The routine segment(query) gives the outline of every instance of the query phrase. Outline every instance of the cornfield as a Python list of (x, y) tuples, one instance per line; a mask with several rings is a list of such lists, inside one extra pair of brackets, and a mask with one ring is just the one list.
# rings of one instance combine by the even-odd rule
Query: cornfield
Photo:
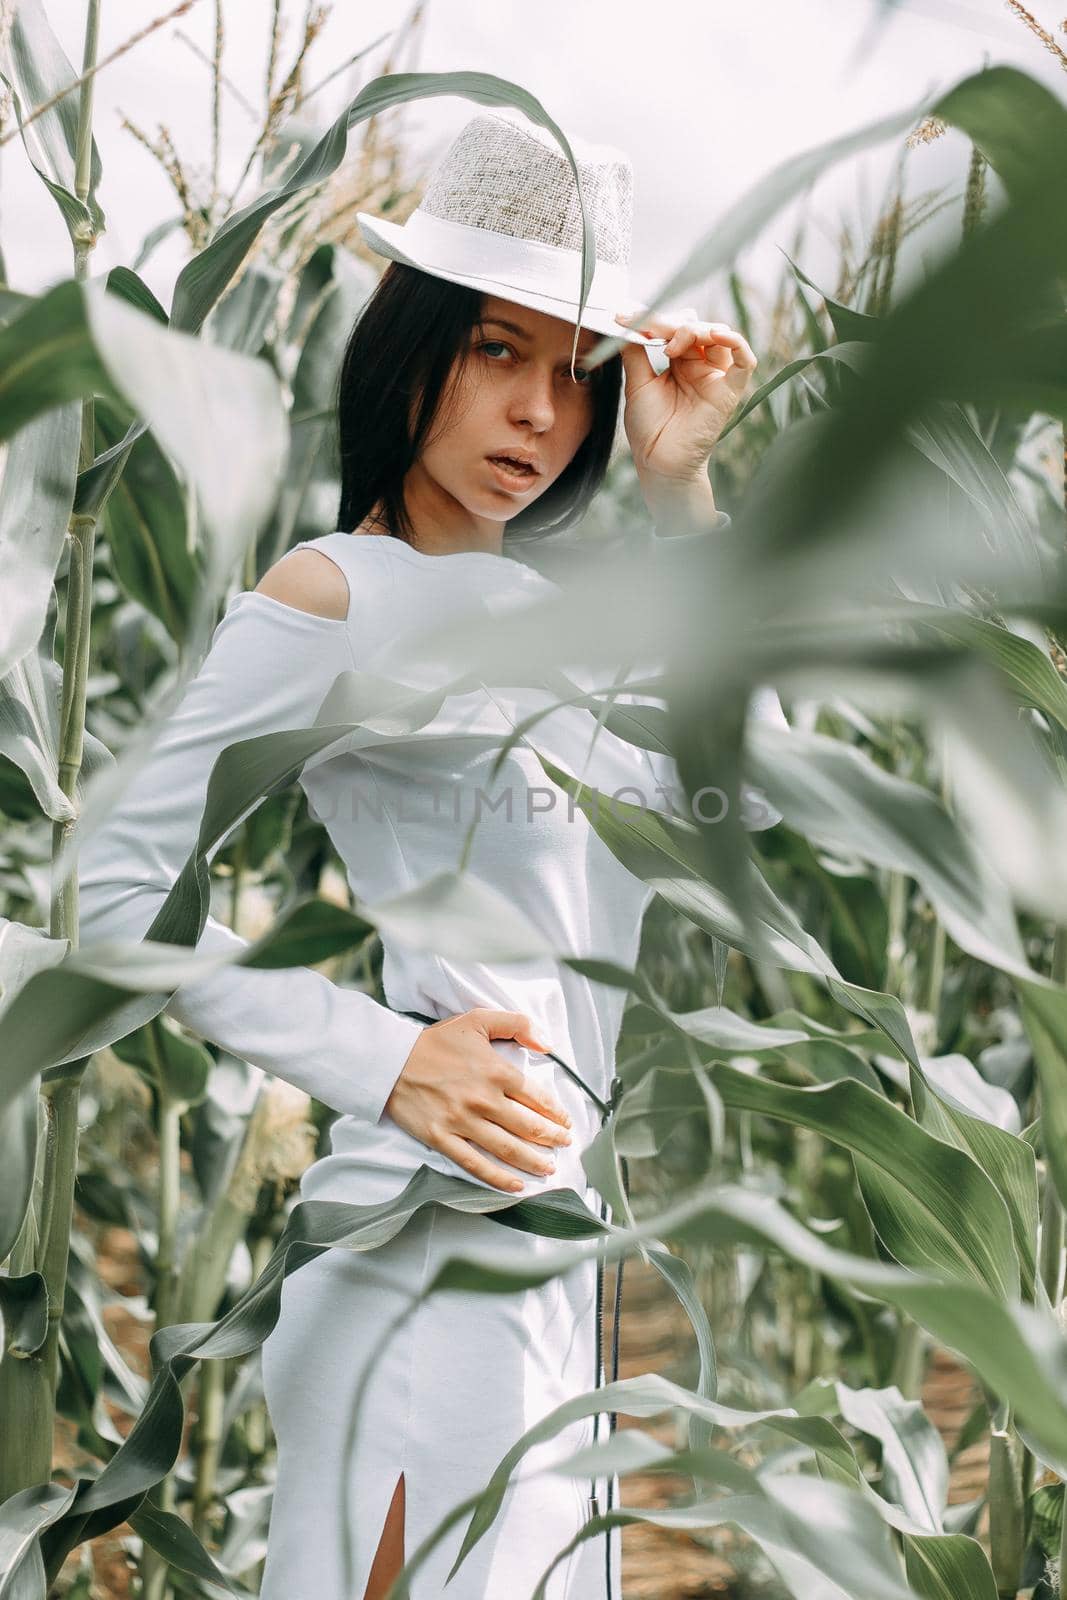
[[(1029, 73), (996, 64), (846, 136), (788, 159), (708, 227), (653, 302), (668, 306), (720, 276), (767, 376), (734, 415), (715, 454), (716, 496), (733, 518), (726, 536), (676, 542), (651, 606), (627, 559), (595, 562), (561, 602), (463, 643), (469, 670), (544, 671), (551, 646), (606, 668), (634, 655), (660, 664), (635, 704), (603, 694), (591, 709), (621, 738), (673, 753), (690, 797), (710, 767), (729, 802), (714, 828), (620, 803), (591, 817), (612, 853), (655, 889), (634, 971), (587, 957), (627, 998), (617, 1063), (625, 1090), (592, 1156), (619, 1220), (605, 1225), (564, 1190), (533, 1203), (499, 1195), (525, 1230), (558, 1240), (552, 1273), (583, 1253), (654, 1268), (688, 1330), (676, 1367), (621, 1378), (559, 1410), (551, 1426), (610, 1409), (621, 1425), (597, 1450), (597, 1470), (620, 1473), (623, 1505), (587, 1522), (582, 1538), (681, 1536), (706, 1564), (708, 1594), (866, 1600), (1050, 1600), (1061, 1593), (1067, 1441), (1064, 1207), (1067, 1200), (1067, 600), (1064, 453), (1067, 412), (1067, 102)], [(178, 1027), (166, 1010), (180, 984), (230, 959), (195, 950), (211, 903), (247, 941), (239, 959), (266, 969), (312, 961), (336, 980), (380, 996), (383, 907), (351, 903), (328, 840), (293, 783), (321, 728), (262, 739), (255, 767), (220, 757), (190, 857), (144, 942), (79, 943), (76, 849), (114, 803), (202, 656), (222, 607), (297, 542), (331, 530), (338, 482), (328, 443), (340, 345), (376, 278), (351, 236), (357, 204), (407, 215), (419, 188), (386, 124), (394, 109), (433, 95), (516, 109), (571, 148), (544, 106), (519, 84), (484, 73), (400, 70), (423, 15), (417, 6), (389, 61), (327, 127), (306, 64), (326, 12), (312, 7), (286, 69), (275, 4), (264, 104), (240, 183), (227, 195), (219, 179), (224, 8), (217, 3), (212, 158), (197, 177), (167, 135), (126, 126), (167, 171), (178, 212), (128, 266), (93, 275), (102, 166), (92, 131), (100, 0), (87, 0), (83, 68), (67, 61), (39, 0), (16, 0), (0, 26), (1, 138), (35, 167), (70, 230), (71, 278), (35, 297), (0, 279), (0, 807), (4, 820), (0, 930), (0, 1600), (257, 1593), (275, 1460), (257, 1362), (287, 1276), (328, 1248), (369, 1249), (424, 1205), (457, 1203), (451, 1181), (425, 1167), (388, 1211), (299, 1203), (295, 1187), (329, 1131), (327, 1109)], [(838, 282), (814, 282), (797, 236), (774, 304), (756, 305), (734, 263), (830, 167), (895, 142), (903, 164), (948, 129), (969, 140), (958, 237), (901, 290), (899, 250), (949, 202), (893, 186), (869, 240), (842, 234)], [(628, 461), (620, 458), (579, 539), (633, 555), (646, 530)], [(925, 1377), (945, 1357), (973, 1383), (974, 1404), (950, 1450), (923, 1400)], [(535, 1282), (516, 1265), (456, 1260), (428, 1292), (461, 1280), (489, 1296)], [(164, 233), (184, 231), (189, 257), (164, 308), (140, 273)], [(470, 1509), (465, 1552), (490, 1523), (533, 1438), (522, 1438)], [(733, 802), (753, 783), (783, 820), (749, 834)], [(979, 1492), (950, 1501), (953, 1462), (981, 1444)], [(787, 729), (749, 715), (755, 689), (774, 684), (791, 712)], [(481, 958), (500, 958), (514, 932), (483, 917)], [(1056, 37), (1014, 4), (1010, 9), (1067, 65)], [(402, 1600), (426, 1552), (413, 1552), (390, 1594)], [(641, 1505), (626, 1494), (637, 1478), (671, 1486)], [(556, 767), (547, 776), (575, 800), (583, 785)], [(435, 921), (432, 885), (407, 900)], [(564, 1553), (545, 1547), (543, 1586)]]

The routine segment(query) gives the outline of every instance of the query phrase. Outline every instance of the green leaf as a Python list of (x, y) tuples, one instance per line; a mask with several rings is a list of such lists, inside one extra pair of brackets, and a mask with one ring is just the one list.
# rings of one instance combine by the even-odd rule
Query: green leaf
[(0, 439), (7, 440), (49, 408), (98, 392), (121, 398), (89, 337), (81, 287), (73, 281), (56, 286), (42, 297), (30, 300), (25, 309), (0, 329)]
[(82, 799), (85, 784), (111, 759), (105, 747), (88, 731), (83, 732), (81, 764), (73, 800), (59, 783), (59, 750), (62, 692), (62, 670), (54, 658), (55, 615), (50, 613), (36, 647), (27, 652), (7, 675), (0, 679), (0, 753), (25, 775), (41, 812), (54, 821), (71, 821)]
[(859, 311), (852, 307), (844, 305), (825, 293), (799, 266), (787, 253), (783, 251), (793, 272), (802, 282), (820, 295), (839, 341), (868, 341), (877, 337), (880, 324), (879, 318)]
[(870, 358), (870, 353), (865, 344), (853, 341), (839, 344), (797, 358), (789, 362), (754, 392), (735, 412), (719, 436), (720, 440), (724, 438), (778, 389), (783, 385), (815, 364), (839, 363), (856, 372), (862, 372)]
[(387, 939), (411, 948), (422, 948), (454, 960), (528, 960), (553, 954), (555, 947), (518, 906), (488, 881), (463, 871), (441, 870), (409, 890), (362, 908)]
[(20, 1234), (31, 1198), (38, 1140), (38, 1081), (35, 1077), (0, 1115), (0, 1157), (5, 1175), (4, 1184), (0, 1194), (0, 1260), (7, 1258)]
[(281, 910), (271, 926), (269, 943), (258, 939), (243, 963), (263, 970), (298, 966), (314, 966), (336, 955), (361, 948), (374, 927), (362, 915), (317, 897), (305, 897)]
[[(796, 1419), (772, 1417), (765, 1425), (769, 1431), (799, 1440), (813, 1450), (820, 1475), (859, 1490), (888, 1525), (900, 1532), (909, 1581), (926, 1600), (996, 1600), (996, 1589), (987, 1559), (979, 1543), (961, 1534), (924, 1534), (922, 1521), (917, 1521), (906, 1508), (876, 1493), (863, 1474), (851, 1446), (829, 1419), (821, 1416), (803, 1416)], [(935, 1502), (940, 1492), (942, 1469), (937, 1453), (941, 1441), (929, 1423), (923, 1425), (916, 1411), (913, 1422), (919, 1462), (933, 1484)], [(915, 1484), (910, 1492), (919, 1506), (926, 1501), (926, 1490)], [(911, 1451), (913, 1441), (910, 1437), (900, 1442), (900, 1449)], [(844, 1386), (837, 1382), (833, 1390), (841, 1402)], [(865, 1419), (870, 1408), (864, 1404), (859, 1415)], [(934, 1432), (931, 1440), (924, 1430)], [(881, 1391), (891, 1396), (898, 1391)]]
[(1015, 69), (1001, 66), (990, 69), (965, 80), (947, 93), (939, 102), (935, 114), (966, 134), (992, 166), (1013, 198), (1036, 196), (1045, 199), (1044, 164), (1067, 144), (1067, 109), (1042, 82)]
[(204, 1045), (186, 1036), (174, 1025), (158, 1017), (112, 1047), (121, 1059), (138, 1070), (164, 1098), (184, 1108), (198, 1104), (204, 1097), (209, 1077), (214, 1065), (214, 1059)]
[[(331, 177), (344, 159), (350, 129), (398, 104), (444, 95), (457, 96), (490, 106), (514, 106), (523, 112), (530, 121), (549, 130), (559, 142), (573, 172), (581, 196), (581, 181), (569, 142), (538, 100), (518, 85), (488, 73), (459, 71), (448, 73), (389, 73), (368, 83), (339, 116), (319, 143), (302, 159), (283, 184), (268, 190), (223, 223), (207, 247), (184, 267), (175, 285), (171, 317), (174, 326), (194, 331), (199, 328), (246, 257), (266, 221), (290, 198)], [(580, 282), (575, 284), (583, 308), (593, 276), (595, 248), (594, 230), (582, 204), (583, 235)]]
[[(934, 399), (908, 423), (903, 436), (962, 491), (980, 514), (982, 526), (989, 540), (1004, 541), (1005, 549), (1014, 553), (1032, 549), (1033, 535), (1007, 478), (963, 408), (951, 401)], [(870, 332), (867, 343), (850, 340), (791, 361), (752, 394), (734, 414), (720, 435), (720, 440), (786, 382), (818, 362), (840, 362), (859, 375), (867, 371), (872, 357), (868, 342), (878, 338), (877, 331)], [(879, 327), (879, 319), (867, 318), (874, 331)]]
[(76, 194), (76, 163), (80, 89), (64, 94), (28, 127), (23, 127), (23, 117), (75, 82), (77, 76), (53, 32), (40, 0), (17, 0), (7, 40), (0, 36), (0, 77), (9, 87), (26, 154), (61, 209), (73, 240), (104, 231), (105, 219), (96, 199), (102, 171), (95, 139), (91, 143), (88, 202), (81, 201)]
[[(948, 1347), (961, 1352), (1029, 1427), (1052, 1462), (1067, 1464), (1067, 1408), (1063, 1401), (1067, 1345), (1052, 1316), (1017, 1302), (1002, 1302), (976, 1283), (940, 1280), (833, 1249), (798, 1223), (771, 1199), (728, 1187), (704, 1188), (633, 1229), (614, 1229), (605, 1240), (603, 1224), (567, 1189), (526, 1202), (422, 1168), (395, 1199), (382, 1206), (350, 1207), (328, 1202), (302, 1203), (295, 1208), (265, 1273), (218, 1323), (161, 1329), (151, 1343), (156, 1373), (146, 1407), (123, 1445), (93, 1484), (80, 1485), (78, 1502), (58, 1536), (57, 1554), (72, 1547), (89, 1530), (102, 1531), (133, 1496), (144, 1494), (173, 1465), (182, 1435), (181, 1377), (194, 1360), (240, 1356), (257, 1347), (275, 1324), (284, 1276), (329, 1247), (370, 1249), (394, 1235), (422, 1204), (441, 1203), (482, 1215), (522, 1206), (534, 1231), (537, 1216), (545, 1216), (549, 1237), (561, 1237), (561, 1225), (570, 1216), (570, 1239), (559, 1250), (518, 1258), (506, 1243), (479, 1246), (441, 1265), (425, 1293), (458, 1286), (490, 1294), (542, 1283), (596, 1252), (609, 1262), (629, 1253), (644, 1240), (662, 1238), (771, 1245), (807, 1266), (906, 1311)], [(601, 1405), (612, 1406), (612, 1392), (600, 1390)]]
[(215, 539), (209, 551), (212, 592), (271, 509), (285, 468), (288, 426), (277, 380), (267, 366), (171, 331), (101, 288), (70, 282), (59, 285), (0, 330), (0, 439), (9, 438), (34, 417), (60, 403), (99, 391), (116, 402), (124, 401), (146, 418), (157, 440), (194, 484)]
[(270, 263), (250, 265), (215, 306), (208, 327), (210, 342), (253, 356), (258, 355), (274, 316), (285, 280), (283, 274)]
[(357, 316), (375, 284), (372, 270), (342, 249), (332, 250), (332, 275), (322, 295), (305, 338), (294, 375), (291, 420), (292, 444), (290, 465), (271, 529), (265, 540), (271, 559), (279, 559), (296, 539), (309, 539), (334, 530), (340, 484), (325, 449), (334, 421), (334, 400), (345, 344)]
[(993, 1573), (982, 1547), (975, 1539), (957, 1534), (905, 1539), (904, 1545), (907, 1579), (914, 1589), (927, 1600), (998, 1600), (998, 1592)]
[[(900, 1574), (885, 1527), (868, 1494), (853, 1487), (853, 1482), (822, 1484), (812, 1478), (753, 1473), (720, 1447), (672, 1453), (664, 1444), (630, 1427), (600, 1445), (585, 1447), (544, 1471), (581, 1477), (634, 1471), (691, 1474), (698, 1485), (707, 1482), (739, 1493), (658, 1512), (638, 1513), (638, 1521), (675, 1528), (714, 1526), (735, 1520), (755, 1537), (775, 1563), (788, 1553), (790, 1570), (794, 1560), (858, 1595), (894, 1592)], [(450, 1578), (496, 1516), (508, 1477), (529, 1445), (557, 1433), (560, 1426), (588, 1412), (587, 1396), (559, 1408), (522, 1439), (495, 1471), (489, 1486), (477, 1504)], [(646, 1415), (673, 1399), (685, 1411), (700, 1409), (692, 1396), (651, 1377), (608, 1386), (611, 1407), (627, 1415)], [(721, 1411), (714, 1420), (731, 1429), (765, 1421), (792, 1433), (791, 1412), (742, 1413)], [(454, 1519), (452, 1512), (424, 1542), (400, 1575), (404, 1594), (424, 1558)], [(567, 1549), (572, 1549), (594, 1530), (603, 1532), (628, 1515), (622, 1511), (593, 1519)], [(536, 1590), (543, 1595), (546, 1578), (566, 1552), (559, 1552)], [(791, 1509), (798, 1496), (805, 1515), (796, 1518)], [(812, 1515), (812, 1499), (822, 1503), (822, 1515)], [(826, 1526), (826, 1539), (811, 1531)]]
[(74, 494), (81, 423), (79, 406), (66, 403), (38, 417), (9, 441), (0, 480), (0, 548), (4, 553), (4, 603), (0, 623), (0, 679), (4, 678), (34, 647), (43, 633), (58, 566), (64, 553)]
[(1013, 907), (1002, 883), (937, 796), (881, 768), (858, 748), (822, 734), (783, 730), (761, 723), (750, 728), (751, 756), (755, 777), (790, 826), (813, 842), (913, 877), (919, 882), (954, 941), (973, 956), (1009, 972), (1031, 975), (1016, 927)]
[[(0, 1263), (8, 1257), (19, 1235), (31, 1199), (38, 1142), (38, 1079), (34, 1073), (0, 1111), (0, 1162), (5, 1178), (0, 1188)], [(35, 974), (56, 966), (69, 950), (68, 940), (51, 940), (37, 930), (0, 917), (0, 1015)]]
[[(0, 1330), (2, 1337), (1, 1352), (16, 1351), (20, 1357), (32, 1355), (41, 1349), (47, 1335), (48, 1323), (48, 1295), (43, 1277), (36, 1271), (19, 1276), (0, 1275)], [(0, 1565), (0, 1578), (4, 1569)]]
[(1044, 651), (1030, 640), (994, 621), (967, 613), (942, 610), (936, 607), (915, 606), (916, 618), (941, 634), (964, 642), (996, 667), (1021, 704), (1033, 706), (1067, 729), (1067, 686)]
[(153, 435), (143, 427), (133, 439), (122, 418), (129, 414), (99, 401), (95, 410), (98, 439), (108, 446), (79, 480), (79, 488), (86, 494), (95, 475), (103, 476), (112, 450), (118, 454), (111, 457), (115, 470), (109, 476), (107, 498), (96, 500), (96, 510), (103, 510), (112, 570), (123, 591), (155, 615), (178, 645), (184, 644), (199, 582), (199, 573), (194, 554), (190, 549), (186, 497), (174, 470)]
[[(905, 1265), (983, 1284), (1000, 1296), (1018, 1295), (1019, 1265), (1005, 1202), (982, 1169), (964, 1151), (933, 1137), (883, 1096), (850, 1079), (810, 1088), (787, 1086), (716, 1062), (707, 1065), (708, 1074), (727, 1107), (777, 1118), (818, 1132), (855, 1155), (874, 1221), (888, 1248)], [(653, 1068), (627, 1096), (619, 1112), (620, 1140), (625, 1139), (629, 1118), (662, 1117), (661, 1096), (672, 1108), (679, 1094), (692, 1099), (688, 1069)]]
[(1065, 1486), (1062, 1482), (1040, 1485), (1030, 1497), (1031, 1517), (1031, 1536), (1045, 1556), (1058, 1559), (1060, 1550), (1064, 1508)]
[(909, 422), (905, 437), (966, 496), (979, 514), (979, 528), (993, 548), (1002, 549), (1006, 557), (1025, 557), (1035, 550), (1035, 535), (1008, 479), (964, 408), (949, 400), (934, 400)]
[(948, 1463), (940, 1435), (925, 1414), (919, 1401), (905, 1399), (897, 1387), (852, 1389), (838, 1381), (834, 1388), (843, 1417), (855, 1428), (877, 1439), (882, 1448), (882, 1494), (901, 1507), (914, 1521), (932, 1533), (942, 1533), (942, 1518), (948, 1495)]
[(147, 420), (157, 441), (194, 483), (214, 540), (208, 551), (208, 588), (213, 592), (272, 509), (287, 464), (288, 424), (278, 381), (268, 366), (165, 328), (112, 295), (89, 292), (84, 301), (87, 330), (110, 374), (133, 409)]
[(108, 292), (115, 294), (135, 308), (148, 314), (165, 326), (168, 320), (166, 311), (149, 287), (134, 270), (121, 265), (110, 269), (105, 277), (105, 286)]
[[(815, 1452), (827, 1494), (820, 1513), (813, 1509), (820, 1481), (766, 1470), (756, 1476), (723, 1449), (674, 1451), (631, 1426), (601, 1445), (587, 1446), (544, 1470), (562, 1475), (645, 1474), (692, 1474), (698, 1487), (694, 1503), (660, 1512), (612, 1512), (594, 1520), (550, 1563), (537, 1588), (537, 1595), (565, 1553), (594, 1533), (632, 1521), (678, 1529), (731, 1522), (738, 1507), (745, 1507), (736, 1523), (754, 1536), (801, 1600), (812, 1594), (830, 1594), (819, 1585), (819, 1574), (840, 1577), (840, 1566), (828, 1545), (809, 1537), (802, 1528), (826, 1525), (834, 1534), (845, 1524), (854, 1532), (845, 1542), (852, 1550), (857, 1537), (866, 1551), (889, 1549), (884, 1533), (876, 1532), (878, 1518), (901, 1532), (905, 1553), (914, 1567), (918, 1594), (938, 1600), (996, 1600), (991, 1572), (980, 1545), (964, 1536), (923, 1536), (902, 1510), (878, 1497), (864, 1478), (848, 1443), (827, 1419), (772, 1412), (717, 1414), (721, 1427), (760, 1426), (804, 1443)], [(668, 1400), (691, 1416), (699, 1411), (699, 1401), (672, 1385), (672, 1394), (657, 1394), (665, 1380), (648, 1377), (614, 1384), (600, 1396), (625, 1416), (647, 1414)], [(517, 1450), (511, 1450), (475, 1506), (453, 1574), (499, 1510), (504, 1468), (517, 1465)], [(402, 1582), (409, 1583), (430, 1552), (467, 1510), (466, 1504), (451, 1509), (403, 1569)], [(522, 1440), (522, 1448), (585, 1411), (584, 1399), (561, 1407)], [(791, 1508), (796, 1494), (800, 1497), (803, 1525), (775, 1518), (781, 1504)], [(712, 1500), (698, 1499), (701, 1482), (742, 1492)], [(886, 1578), (876, 1567), (861, 1580), (876, 1587)], [(845, 1584), (833, 1586), (833, 1595), (854, 1594), (846, 1576)], [(899, 1577), (894, 1556), (887, 1562), (891, 1582)]]
[[(527, 1201), (421, 1166), (398, 1196), (382, 1205), (351, 1207), (329, 1202), (298, 1203), (265, 1271), (217, 1323), (176, 1325), (158, 1331), (151, 1342), (154, 1376), (147, 1401), (127, 1439), (93, 1482), (80, 1482), (76, 1502), (50, 1539), (49, 1560), (53, 1566), (83, 1539), (93, 1537), (124, 1519), (172, 1466), (181, 1447), (184, 1409), (179, 1381), (197, 1360), (229, 1358), (256, 1350), (277, 1322), (282, 1286), (287, 1275), (332, 1246), (369, 1250), (393, 1237), (423, 1205), (437, 1203), (475, 1214), (491, 1214), (507, 1207), (511, 1218), (521, 1215), (524, 1228), (551, 1238), (569, 1237), (567, 1264), (573, 1264), (579, 1240), (591, 1240), (610, 1252), (613, 1244), (602, 1243), (607, 1228), (572, 1190), (549, 1191)], [(546, 1275), (524, 1255), (530, 1284), (545, 1281), (562, 1267), (555, 1262)], [(493, 1293), (494, 1277), (481, 1271), (477, 1286)]]
[(0, 1110), (7, 1107), (35, 1074), (83, 1057), (114, 1043), (158, 1014), (180, 983), (209, 975), (227, 962), (226, 956), (143, 941), (102, 941), (70, 951), (56, 967), (33, 975), (0, 1016)]
[(1041, 1089), (1041, 1131), (1043, 1148), (1060, 1203), (1067, 1208), (1067, 990), (1053, 985), (1017, 983), (1021, 1016), (1031, 1044)]
[[(544, 1600), (549, 1575), (572, 1549), (610, 1528), (639, 1524), (687, 1532), (732, 1524), (755, 1540), (800, 1600), (814, 1594), (847, 1596), (854, 1600), (914, 1600), (914, 1592), (900, 1574), (898, 1559), (884, 1524), (862, 1496), (844, 1486), (799, 1475), (764, 1475), (750, 1492), (659, 1510), (617, 1510), (590, 1519), (544, 1572), (531, 1600)], [(832, 1587), (818, 1587), (821, 1578)]]
[[(1011, 185), (1011, 201), (897, 304), (885, 319), (863, 376), (853, 386), (849, 406), (823, 414), (801, 465), (779, 483), (772, 501), (761, 497), (758, 523), (737, 529), (747, 559), (786, 586), (802, 556), (813, 581), (812, 551), (842, 548), (847, 538), (854, 564), (869, 543), (857, 534), (857, 508), (866, 501), (904, 426), (934, 398), (1027, 406), (1060, 414), (1067, 405), (1067, 334), (1061, 321), (1035, 326), (1034, 306), (1043, 307), (1067, 260), (1067, 219), (1058, 211), (1050, 226), (1047, 194), (1067, 156), (1067, 110), (1048, 89), (1012, 68), (998, 67), (970, 76), (928, 109), (981, 142), (985, 130), (1012, 128), (1027, 154), (1017, 167), (1027, 175)], [(1039, 141), (1022, 128), (1041, 130)], [(894, 549), (898, 571), (901, 550)]]
[(180, 1516), (164, 1510), (146, 1499), (128, 1519), (133, 1531), (141, 1537), (147, 1545), (165, 1559), (170, 1566), (230, 1595), (248, 1596), (249, 1592), (238, 1585), (217, 1565), (190, 1526)]
[(588, 803), (595, 793), (534, 748), (547, 775), (578, 803), (583, 803), (598, 835), (633, 874), (645, 880), (667, 902), (707, 932), (752, 958), (820, 978), (833, 998), (862, 1019), (883, 1031), (894, 1045), (917, 1068), (918, 1058), (903, 1006), (894, 997), (845, 981), (827, 955), (776, 895), (751, 859), (747, 857), (748, 891), (756, 913), (747, 927), (723, 892), (704, 877), (698, 850), (699, 834), (695, 825), (631, 805), (613, 796), (607, 806)]
[[(961, 1056), (923, 1061), (925, 1085), (915, 1097), (918, 1120), (930, 1133), (967, 1151), (985, 1172), (1004, 1201), (1008, 1211), (1021, 1273), (1021, 1287), (1024, 1298), (1033, 1298), (1036, 1282), (1039, 1203), (1035, 1153), (1027, 1141), (993, 1122), (988, 1104), (978, 1105), (976, 1115), (957, 1096), (966, 1093), (971, 1079), (982, 1085), (987, 1100), (995, 1092), (985, 1084), (971, 1063)], [(1005, 1091), (1000, 1092), (1018, 1117), (1014, 1101)], [(946, 1063), (955, 1069), (946, 1074)], [(961, 1089), (961, 1072), (966, 1071)]]
[(168, 237), (183, 227), (185, 219), (181, 214), (168, 219), (152, 228), (144, 237), (132, 265), (134, 271), (138, 273), (156, 247)]
[[(860, 129), (788, 158), (728, 209), (693, 248), (681, 267), (672, 272), (652, 297), (646, 309), (651, 312), (672, 301), (723, 268), (731, 266), (741, 249), (753, 240), (785, 205), (804, 192), (825, 170), (867, 148), (908, 131), (915, 123), (934, 109), (934, 97), (929, 94), (907, 108), (873, 122)], [(609, 355), (618, 342), (603, 345), (603, 353)], [(601, 359), (601, 345), (591, 353), (591, 359)]]
[(130, 424), (123, 438), (101, 453), (77, 475), (74, 509), (77, 514), (99, 519), (119, 482), (134, 445), (147, 431), (147, 423), (138, 419)]
[(41, 1533), (59, 1518), (73, 1499), (75, 1490), (59, 1484), (50, 1483), (19, 1491), (0, 1504), (0, 1600), (43, 1600), (46, 1591), (45, 1578), (38, 1540)]
[[(26, 308), (31, 302), (32, 296), (11, 289), (8, 285), (0, 283), (0, 324), (8, 322)], [(2, 272), (2, 262), (0, 262), (0, 272)]]

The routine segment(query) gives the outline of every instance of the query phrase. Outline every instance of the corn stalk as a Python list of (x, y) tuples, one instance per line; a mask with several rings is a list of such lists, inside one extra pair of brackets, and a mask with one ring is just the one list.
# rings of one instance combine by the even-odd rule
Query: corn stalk
[[(177, 1231), (180, 1200), (181, 1118), (183, 1105), (168, 1092), (165, 1073), (160, 1062), (157, 1071), (157, 1127), (159, 1150), (157, 1205), (158, 1242), (156, 1264), (155, 1331), (175, 1322), (178, 1297)], [(146, 1600), (163, 1600), (169, 1592), (169, 1567), (164, 1557), (145, 1543), (141, 1560), (142, 1597)], [(152, 1496), (163, 1512), (173, 1513), (177, 1504), (173, 1475), (167, 1473)], [(159, 1018), (150, 1025), (153, 1042), (158, 1047)]]
[[(45, 1128), (39, 1208), (29, 1235), (37, 1239), (33, 1267), (44, 1276), (48, 1303), (48, 1333), (40, 1350), (19, 1360), (9, 1354), (0, 1366), (0, 1408), (6, 1423), (0, 1435), (0, 1499), (50, 1478), (58, 1367), (58, 1340), (63, 1311), (77, 1163), (79, 1091), (87, 1057), (63, 1067), (44, 1084)], [(69, 523), (70, 551), (65, 627), (58, 769), (59, 786), (74, 801), (82, 760), (90, 638), (95, 517), (75, 513)], [(75, 195), (87, 203), (91, 181), (92, 118), (101, 0), (88, 0), (77, 128)], [(50, 935), (78, 945), (77, 875), (72, 871), (63, 883), (53, 885), (50, 913)], [(74, 276), (82, 282), (89, 277), (89, 258), (98, 237), (86, 205), (86, 221), (74, 240)], [(95, 408), (91, 394), (82, 400), (79, 465), (83, 470), (94, 460)], [(52, 836), (53, 861), (68, 842), (75, 821), (56, 821)]]

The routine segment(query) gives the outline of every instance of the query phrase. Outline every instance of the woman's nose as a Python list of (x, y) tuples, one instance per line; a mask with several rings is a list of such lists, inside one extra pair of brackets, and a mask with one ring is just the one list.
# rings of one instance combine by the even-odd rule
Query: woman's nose
[(530, 374), (514, 393), (510, 410), (511, 421), (528, 423), (541, 431), (547, 430), (554, 420), (554, 405), (551, 386), (551, 378), (545, 375)]

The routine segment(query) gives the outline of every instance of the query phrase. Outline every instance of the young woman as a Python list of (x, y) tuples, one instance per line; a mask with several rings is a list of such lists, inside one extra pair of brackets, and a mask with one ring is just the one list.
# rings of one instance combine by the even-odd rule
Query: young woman
[[(404, 227), (360, 215), (365, 238), (393, 260), (357, 321), (343, 359), (338, 407), (342, 489), (337, 531), (303, 542), (230, 603), (202, 667), (117, 811), (84, 848), (80, 877), (83, 938), (145, 930), (194, 842), (210, 770), (223, 747), (254, 734), (310, 725), (338, 673), (354, 670), (431, 686), (411, 647), (442, 613), (479, 619), (552, 590), (551, 581), (510, 552), (577, 522), (604, 480), (625, 385), (624, 427), (651, 514), (710, 529), (720, 524), (707, 478), (708, 455), (757, 365), (745, 338), (725, 325), (660, 315), (634, 322), (627, 288), (632, 170), (620, 151), (573, 140), (598, 256), (572, 369), (582, 233), (571, 169), (550, 136), (510, 114), (480, 113), (461, 130)], [(279, 1323), (264, 1348), (264, 1386), (278, 1441), (278, 1473), (262, 1594), (266, 1600), (380, 1600), (400, 1567), (456, 1503), (482, 1488), (510, 1445), (560, 1403), (596, 1386), (595, 1263), (518, 1294), (437, 1293), (397, 1322), (448, 1255), (504, 1237), (494, 1218), (429, 1204), (386, 1244), (364, 1254), (331, 1250), (286, 1280)], [(515, 1195), (569, 1187), (598, 1209), (580, 1157), (600, 1128), (599, 1111), (545, 1051), (555, 1052), (607, 1098), (625, 996), (552, 958), (486, 964), (429, 953), (382, 934), (384, 1006), (307, 968), (268, 973), (235, 966), (177, 991), (168, 1013), (237, 1056), (301, 1086), (337, 1112), (329, 1152), (305, 1174), (301, 1197), (368, 1204), (393, 1200), (421, 1165)], [(300, 776), (311, 814), (326, 825), (357, 897), (372, 906), (459, 865), (523, 912), (554, 952), (600, 955), (632, 967), (651, 891), (615, 858), (585, 817), (548, 784), (534, 747), (608, 794), (637, 784), (652, 806), (670, 765), (601, 730), (590, 761), (593, 720), (581, 707), (552, 711), (489, 777), (500, 742), (533, 703), (525, 690), (450, 695), (428, 723), (311, 759)], [(599, 1435), (591, 1417), (529, 1451), (494, 1523), (444, 1589), (467, 1519), (453, 1527), (412, 1584), (413, 1600), (520, 1600), (590, 1516), (589, 1483), (544, 1470)], [(618, 1531), (578, 1545), (549, 1580), (547, 1600), (619, 1600)], [(590, 373), (580, 360), (605, 332), (624, 336), (623, 352)], [(209, 917), (201, 945), (238, 945), (236, 935)], [(550, 1242), (509, 1230), (507, 1243), (536, 1255)], [(660, 371), (642, 344), (660, 342)]]

